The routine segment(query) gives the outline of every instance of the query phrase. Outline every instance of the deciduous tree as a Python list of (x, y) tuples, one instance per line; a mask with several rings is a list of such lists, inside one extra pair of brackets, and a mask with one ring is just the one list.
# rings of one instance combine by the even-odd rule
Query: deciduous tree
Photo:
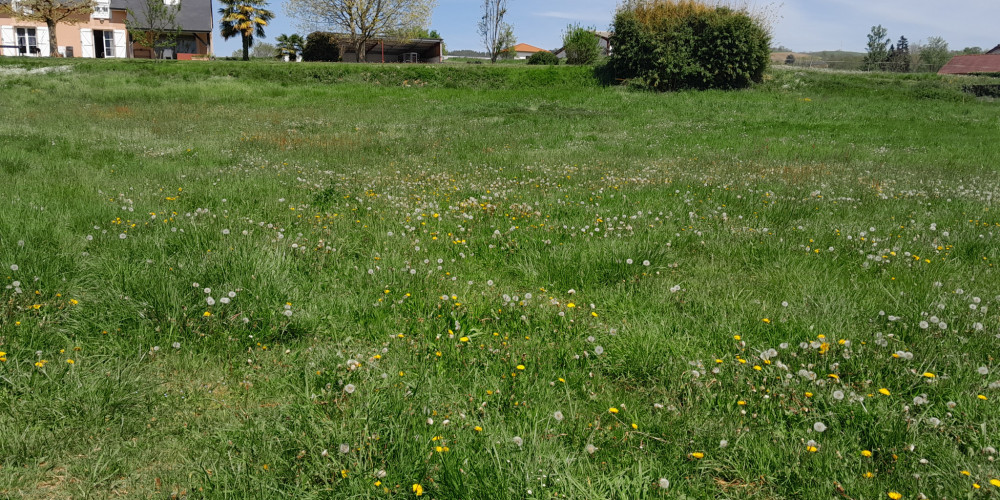
[(358, 61), (364, 61), (369, 49), (374, 47), (377, 37), (396, 36), (408, 37), (429, 24), (432, 12), (436, 4), (436, 0), (289, 0), (286, 4), (286, 11), (289, 15), (298, 19), (304, 28), (321, 30), (329, 29), (344, 35), (344, 41), (352, 47), (357, 55)]
[(918, 45), (917, 50), (919, 61), (920, 69), (932, 72), (936, 72), (950, 60), (951, 56), (949, 51), (948, 44), (942, 37), (930, 37), (925, 44)]
[(512, 47), (517, 43), (513, 33), (513, 27), (505, 21), (507, 10), (507, 0), (483, 0), (483, 15), (478, 25), (478, 31), (490, 57), (491, 62), (495, 63), (497, 59), (503, 55), (512, 53)]
[(567, 28), (563, 38), (564, 49), (566, 53), (566, 63), (572, 65), (585, 65), (594, 63), (598, 58), (600, 54), (599, 39), (592, 28), (585, 28), (577, 24), (570, 24)]
[(863, 70), (868, 71), (879, 70), (883, 69), (889, 55), (889, 49), (890, 41), (887, 29), (880, 25), (873, 26), (868, 36), (867, 51), (863, 65)]
[(50, 53), (51, 57), (59, 57), (56, 25), (61, 24), (76, 24), (86, 20), (93, 11), (95, 6), (94, 0), (16, 0), (0, 6), (0, 13), (8, 10), (16, 19), (28, 21), (38, 21), (46, 24), (49, 37)]
[(264, 29), (275, 15), (264, 7), (268, 4), (265, 0), (220, 0), (224, 7), (219, 9), (221, 34), (225, 40), (238, 36), (242, 38), (243, 61), (249, 61), (250, 51), (255, 36), (263, 38), (265, 34)]

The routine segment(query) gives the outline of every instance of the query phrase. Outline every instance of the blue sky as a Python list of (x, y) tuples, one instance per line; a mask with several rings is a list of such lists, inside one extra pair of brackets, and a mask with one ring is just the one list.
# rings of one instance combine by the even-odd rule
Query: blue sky
[[(971, 45), (988, 49), (1000, 43), (1000, 32), (997, 22), (1000, 17), (1000, 0), (786, 0), (782, 3), (750, 2), (761, 7), (772, 5), (774, 43), (784, 45), (798, 51), (835, 50), (863, 51), (868, 33), (873, 25), (880, 24), (887, 28), (893, 41), (905, 35), (912, 44), (932, 36), (943, 36), (954, 51)], [(567, 24), (576, 22), (607, 30), (618, 0), (509, 0), (509, 18), (518, 41), (548, 49), (561, 47), (561, 34)], [(481, 15), (481, 0), (439, 0), (430, 25), (443, 36), (449, 49), (482, 49), (475, 27)], [(285, 14), (282, 0), (271, 0), (270, 7), (277, 15), (266, 31), (268, 42), (283, 33), (306, 33), (297, 29), (296, 21)], [(240, 47), (239, 39), (223, 40), (217, 29), (215, 37), (215, 50), (218, 55), (227, 56)]]

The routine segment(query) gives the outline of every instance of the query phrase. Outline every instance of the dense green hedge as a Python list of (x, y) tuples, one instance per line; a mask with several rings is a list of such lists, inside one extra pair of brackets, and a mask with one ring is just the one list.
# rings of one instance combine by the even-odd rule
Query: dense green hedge
[(337, 38), (335, 34), (327, 32), (313, 32), (308, 35), (306, 39), (306, 43), (302, 53), (304, 61), (314, 61), (335, 62), (340, 61), (340, 50)]
[(629, 4), (618, 11), (614, 20), (614, 34), (611, 39), (614, 52), (609, 65), (616, 78), (626, 80), (631, 86), (660, 91), (686, 89), (729, 89), (744, 88), (761, 81), (769, 63), (770, 35), (760, 22), (745, 12), (724, 7), (713, 7), (697, 2), (658, 0), (648, 0)]
[(146, 60), (98, 59), (0, 58), (0, 66), (15, 65), (21, 59), (32, 66), (71, 65), (74, 71), (87, 72), (118, 72), (132, 76), (150, 76), (162, 79), (181, 79), (195, 81), (213, 77), (224, 77), (259, 80), (290, 85), (303, 84), (359, 84), (393, 86), (419, 81), (423, 85), (432, 87), (482, 89), (520, 89), (562, 87), (598, 87), (602, 84), (595, 78), (593, 68), (584, 66), (473, 65), (461, 64), (420, 64), (296, 63), (269, 61), (180, 61), (158, 62)]
[(537, 52), (528, 57), (527, 62), (528, 65), (559, 65), (559, 58), (553, 53), (546, 51), (540, 51), (542, 52)]

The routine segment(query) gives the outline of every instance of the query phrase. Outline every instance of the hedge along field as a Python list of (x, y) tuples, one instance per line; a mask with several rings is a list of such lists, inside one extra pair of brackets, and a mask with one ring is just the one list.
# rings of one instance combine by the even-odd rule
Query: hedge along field
[(771, 70), (764, 84), (749, 91), (652, 94), (601, 87), (577, 68), (481, 68), (215, 63), (71, 62), (68, 71), (25, 73), (50, 64), (6, 59), (0, 65), (0, 126), (0, 277), (0, 492), (22, 498), (130, 497), (615, 498), (993, 498), (1000, 493), (996, 451), (1000, 420), (998, 253), (997, 105), (961, 93), (969, 79)]

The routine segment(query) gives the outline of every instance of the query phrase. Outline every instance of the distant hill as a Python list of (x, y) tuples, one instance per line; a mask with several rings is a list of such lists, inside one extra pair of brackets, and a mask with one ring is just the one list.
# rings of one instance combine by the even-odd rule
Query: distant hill
[(856, 70), (861, 68), (865, 54), (862, 52), (838, 51), (818, 51), (807, 53), (823, 60), (827, 63), (829, 68), (836, 69)]
[(771, 63), (775, 65), (789, 65), (789, 60), (792, 61), (790, 65), (797, 66), (803, 66), (819, 68), (824, 68), (828, 67), (826, 62), (820, 57), (807, 53), (802, 53), (783, 51), (778, 52), (771, 52), (770, 57)]

